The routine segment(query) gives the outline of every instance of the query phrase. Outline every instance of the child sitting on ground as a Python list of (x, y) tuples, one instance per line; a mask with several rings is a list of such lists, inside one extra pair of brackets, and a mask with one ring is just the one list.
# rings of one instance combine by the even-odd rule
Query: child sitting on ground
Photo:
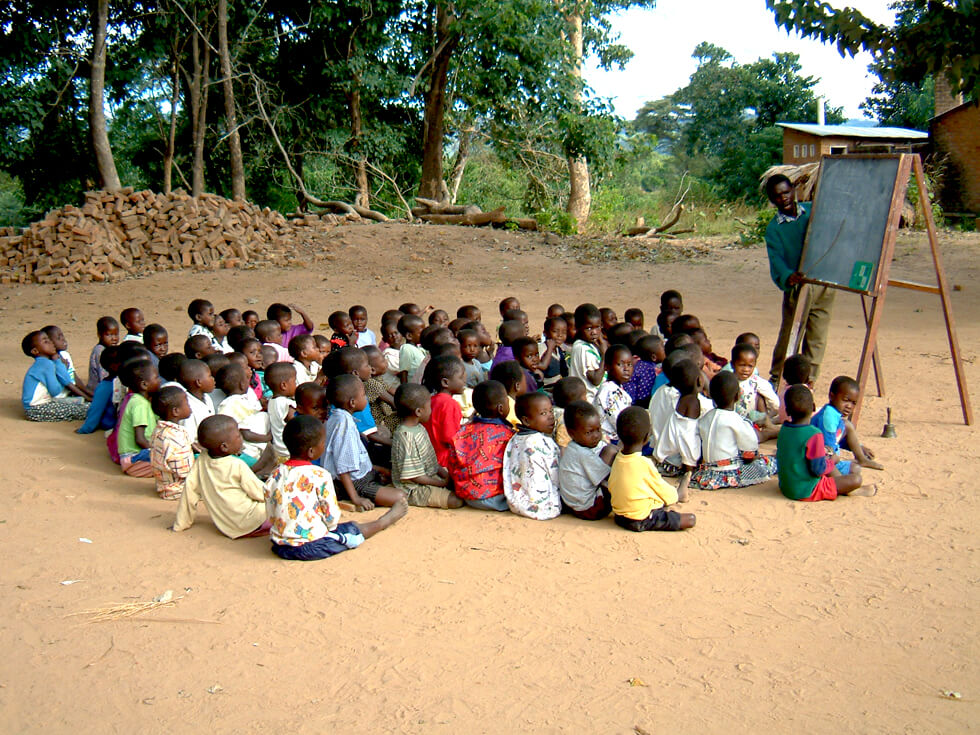
[(189, 415), (180, 422), (191, 438), (195, 443), (199, 425), (208, 417), (215, 415), (215, 408), (210, 394), (215, 388), (215, 379), (206, 363), (202, 361), (188, 359), (180, 366), (179, 382), (188, 395)]
[[(214, 379), (217, 385), (218, 372), (231, 362), (228, 355), (221, 353), (213, 353), (200, 360), (205, 363)], [(224, 399), (226, 395), (220, 387), (216, 387), (207, 393), (211, 400), (212, 406), (216, 409)]]
[(469, 506), (483, 510), (508, 511), (508, 506), (504, 492), (502, 474), (504, 452), (515, 431), (505, 419), (509, 409), (509, 402), (506, 390), (502, 384), (492, 379), (478, 385), (473, 392), (473, 399), (476, 415), (471, 422), (463, 426), (454, 438), (449, 456), (448, 470), (453, 481), (454, 492)]
[(459, 329), (457, 337), (466, 375), (466, 387), (474, 388), (486, 379), (486, 373), (477, 358), (480, 351), (480, 342), (478, 334), (474, 329)]
[(399, 319), (398, 330), (404, 340), (399, 350), (398, 362), (399, 372), (399, 379), (401, 383), (408, 382), (411, 377), (427, 355), (426, 351), (420, 346), (421, 334), (426, 325), (420, 316), (412, 314), (407, 314)]
[(566, 356), (563, 347), (566, 337), (566, 321), (560, 316), (550, 316), (544, 321), (543, 340), (538, 344), (539, 354), (539, 368), (541, 372), (544, 386), (552, 386), (568, 373), (568, 368), (565, 360)]
[(228, 308), (221, 311), (220, 315), (224, 320), (230, 329), (231, 328), (237, 326), (244, 325), (244, 321), (242, 313), (239, 309), (233, 308)]
[[(449, 481), (448, 471), (438, 460), (426, 429), (422, 424), (427, 424), (432, 416), (432, 403), (428, 389), (423, 386), (408, 382), (398, 388), (395, 395), (395, 402), (401, 422), (394, 434), (392, 445), (392, 479), (394, 486), (405, 493), (411, 506), (439, 508), (458, 508), (463, 506), (463, 501), (447, 489)], [(438, 368), (438, 362), (433, 367)]]
[(146, 348), (151, 354), (151, 360), (155, 366), (159, 368), (159, 360), (168, 354), (169, 350), (169, 338), (167, 330), (160, 324), (152, 323), (145, 327), (143, 333), (143, 343)]
[(145, 319), (143, 313), (139, 308), (134, 307), (130, 307), (123, 310), (120, 314), (120, 322), (127, 333), (122, 341), (134, 341), (142, 344), (143, 340), (142, 333), (145, 326)]
[(883, 465), (875, 461), (873, 452), (863, 446), (855, 428), (849, 419), (860, 396), (860, 389), (856, 380), (846, 376), (838, 376), (831, 382), (828, 403), (817, 412), (811, 420), (811, 424), (821, 430), (831, 462), (835, 463), (841, 474), (848, 474), (851, 462), (840, 458), (841, 448), (850, 449), (858, 465), (875, 470), (884, 470)]
[(380, 518), (364, 524), (340, 523), (341, 512), (337, 502), (333, 481), (327, 472), (312, 463), (322, 454), (326, 440), (323, 424), (311, 417), (300, 415), (289, 421), (283, 431), (283, 439), (291, 457), (278, 467), (265, 484), (264, 491), (270, 526), (269, 531), (273, 552), (282, 559), (306, 561), (323, 559), (356, 547), (378, 532), (389, 527), (406, 514), (407, 507), (403, 499)]
[(583, 401), (576, 401), (567, 406), (564, 414), (567, 428), (572, 439), (562, 453), (559, 463), (559, 487), (562, 500), (569, 513), (584, 520), (600, 520), (611, 512), (610, 496), (607, 486), (607, 480), (612, 463), (616, 455), (616, 448), (603, 441), (600, 416), (595, 407)]
[(35, 360), (24, 376), (22, 390), (22, 402), (27, 420), (34, 421), (68, 421), (85, 420), (87, 408), (83, 391), (75, 384), (50, 337), (44, 331), (34, 331), (25, 336), (22, 342), (22, 349), (25, 355)]
[(326, 389), (322, 384), (309, 382), (297, 386), (294, 396), (296, 404), (295, 414), (312, 416), (323, 422), (327, 419), (328, 407), (326, 403)]
[(58, 353), (58, 358), (64, 363), (68, 370), (70, 378), (81, 391), (83, 397), (90, 401), (92, 395), (76, 372), (73, 360), (68, 349), (68, 343), (63, 331), (60, 327), (53, 325), (43, 327), (41, 331), (45, 332), (50, 338)]
[(260, 466), (259, 461), (267, 451), (267, 446), (271, 439), (268, 414), (262, 410), (262, 406), (255, 394), (249, 387), (249, 375), (246, 368), (231, 360), (218, 374), (217, 381), (227, 396), (216, 409), (217, 414), (231, 417), (236, 421), (242, 436), (241, 459), (258, 473), (267, 465), (265, 461)]
[(607, 350), (604, 357), (605, 371), (608, 379), (601, 384), (593, 400), (593, 404), (599, 412), (602, 432), (604, 440), (613, 444), (618, 444), (618, 437), (615, 430), (616, 421), (620, 412), (632, 404), (632, 398), (623, 386), (629, 381), (633, 371), (633, 358), (631, 350), (624, 345), (612, 345)]
[(348, 313), (343, 311), (336, 311), (331, 313), (328, 319), (328, 324), (334, 332), (329, 340), (331, 352), (347, 346), (356, 346), (357, 334), (352, 321)]
[(359, 305), (349, 307), (348, 314), (355, 332), (354, 346), (362, 348), (369, 346), (377, 346), (377, 339), (375, 333), (368, 328), (368, 313), (366, 307)]
[(265, 498), (261, 481), (238, 456), (242, 449), (242, 436), (234, 419), (223, 414), (206, 418), (199, 427), (198, 442), (204, 449), (194, 462), (186, 478), (172, 530), (176, 532), (184, 531), (194, 524), (197, 505), (203, 500), (212, 521), (220, 532), (232, 539), (263, 536), (269, 532)]
[(260, 320), (259, 314), (253, 310), (246, 310), (241, 313), (241, 325), (242, 325), (254, 330), (257, 324)]
[(523, 325), (520, 321), (514, 320), (507, 320), (502, 323), (498, 329), (498, 336), (500, 344), (493, 356), (491, 369), (502, 362), (517, 359), (513, 349), (513, 344), (519, 339), (525, 337), (525, 330)]
[(526, 379), (525, 388), (526, 392), (534, 392), (538, 390), (539, 384), (543, 377), (539, 369), (538, 343), (531, 337), (523, 336), (513, 341), (511, 348), (514, 354), (514, 358), (525, 371)]
[(662, 293), (660, 299), (660, 309), (656, 320), (660, 335), (665, 340), (672, 336), (672, 325), (674, 320), (683, 313), (683, 304), (682, 295), (677, 290), (669, 289)]
[(579, 377), (564, 377), (556, 384), (553, 391), (555, 426), (553, 437), (560, 448), (566, 447), (571, 440), (570, 436), (565, 425), (564, 412), (568, 405), (576, 401), (587, 401), (587, 392), (585, 384)]
[(269, 366), (265, 373), (265, 378), (272, 394), (267, 406), (272, 446), (277, 462), (281, 464), (289, 459), (290, 455), (283, 439), (283, 430), (285, 425), (295, 414), (296, 404), (294, 397), (296, 390), (296, 374), (291, 364), (280, 362), (276, 362)]
[(445, 327), (449, 324), (449, 314), (444, 310), (440, 309), (436, 309), (429, 314), (428, 323), (430, 326)]
[(176, 385), (162, 388), (153, 395), (151, 405), (158, 420), (150, 441), (150, 463), (156, 483), (156, 490), (160, 498), (166, 500), (178, 500), (182, 494), (186, 478), (194, 461), (192, 439), (179, 423), (191, 415), (186, 392)]
[(699, 327), (688, 332), (698, 346), (701, 350), (705, 360), (704, 369), (709, 379), (714, 377), (717, 373), (727, 365), (728, 360), (712, 352), (712, 345), (704, 329)]
[(695, 515), (665, 509), (678, 501), (677, 493), (658, 473), (653, 464), (640, 453), (649, 436), (650, 430), (649, 414), (640, 407), (630, 407), (622, 412), (617, 421), (617, 432), (621, 441), (620, 450), (613, 462), (608, 482), (614, 519), (617, 525), (634, 532), (651, 531), (676, 531), (694, 527), (696, 520)]
[(87, 412), (83, 425), (75, 431), (80, 434), (89, 434), (99, 430), (109, 430), (115, 427), (116, 421), (116, 408), (113, 403), (114, 383), (120, 369), (119, 350), (118, 345), (110, 345), (101, 352), (100, 358), (105, 377), (97, 386)]
[(702, 463), (692, 477), (693, 484), (703, 490), (715, 490), (732, 487), (745, 487), (765, 482), (776, 474), (777, 466), (773, 458), (759, 454), (758, 436), (750, 423), (735, 412), (734, 406), (739, 394), (738, 380), (731, 372), (721, 371), (710, 382), (710, 393), (716, 407), (706, 412), (698, 421), (698, 431), (701, 439)]
[(460, 358), (446, 355), (434, 359), (428, 365), (422, 382), (432, 395), (429, 419), (424, 424), (435, 452), (437, 461), (442, 468), (447, 466), (453, 439), (460, 429), (462, 418), (462, 409), (453, 397), (462, 393), (465, 387), (465, 370)]
[(665, 353), (663, 341), (660, 337), (653, 335), (643, 335), (634, 344), (632, 350), (634, 357), (634, 363), (633, 372), (629, 380), (623, 387), (631, 397), (634, 405), (638, 405), (644, 408), (648, 407), (657, 377), (661, 372), (661, 367), (665, 357)]
[(614, 309), (607, 307), (602, 307), (600, 310), (600, 319), (603, 333), (608, 336), (608, 333), (611, 328), (619, 322), (618, 317)]
[(677, 388), (679, 395), (674, 408), (653, 450), (653, 457), (666, 476), (682, 476), (677, 491), (680, 502), (687, 501), (687, 489), (692, 473), (701, 461), (702, 450), (697, 421), (706, 410), (701, 401), (707, 401), (707, 410), (713, 407), (709, 399), (703, 399), (701, 392), (702, 373), (693, 361), (683, 361), (675, 367), (671, 380), (673, 387)]
[(249, 374), (249, 388), (259, 400), (261, 405), (267, 397), (264, 382), (264, 362), (262, 354), (262, 343), (255, 337), (245, 339), (240, 346), (240, 352), (245, 358)]
[(781, 424), (789, 420), (784, 406), (784, 396), (789, 387), (793, 385), (806, 385), (812, 392), (813, 382), (811, 377), (812, 363), (804, 354), (796, 354), (786, 358), (783, 365), (781, 388), (778, 396), (780, 403), (777, 421)]
[(179, 381), (180, 369), (183, 363), (187, 361), (186, 357), (182, 352), (165, 354), (160, 360), (157, 366), (162, 381), (161, 388), (169, 386), (181, 387)]
[[(384, 426), (393, 435), (399, 424), (399, 419), (395, 409), (395, 404), (392, 391), (392, 386), (385, 382), (384, 377), (387, 373), (387, 364), (381, 351), (373, 344), (362, 348), (367, 360), (372, 375), (365, 383), (365, 389), (368, 399), (371, 414), (377, 426)], [(393, 389), (398, 387), (397, 382)]]
[(86, 388), (93, 394), (101, 381), (105, 379), (106, 375), (100, 361), (102, 351), (107, 347), (118, 345), (119, 341), (119, 323), (114, 317), (104, 316), (97, 321), (98, 342), (93, 348), (90, 354), (88, 382)]
[(779, 399), (770, 383), (762, 378), (756, 370), (758, 352), (751, 344), (743, 343), (733, 346), (731, 363), (733, 371), (739, 382), (739, 396), (735, 410), (740, 415), (752, 422), (758, 434), (760, 441), (766, 441), (778, 435), (779, 427), (772, 424), (769, 414), (778, 412)]
[(216, 352), (209, 338), (200, 334), (188, 338), (185, 342), (183, 350), (186, 357), (190, 359), (202, 360), (209, 355), (217, 353)]
[(635, 307), (625, 309), (623, 320), (632, 326), (634, 330), (644, 330), (644, 314), (642, 310)]
[(376, 505), (392, 507), (405, 497), (403, 492), (394, 487), (383, 485), (387, 472), (383, 467), (373, 466), (353, 416), (367, 407), (367, 400), (362, 380), (356, 375), (345, 373), (332, 378), (327, 388), (326, 398), (333, 407), (326, 420), (326, 445), (320, 463), (340, 485), (342, 496), (349, 500), (358, 510), (371, 510)]
[(254, 329), (254, 335), (262, 344), (263, 350), (267, 346), (271, 347), (276, 353), (276, 357), (275, 362), (281, 362), (292, 363), (293, 359), (289, 354), (288, 349), (282, 346), (282, 340), (281, 329), (277, 321), (266, 319), (258, 322)]
[(400, 370), (399, 358), (401, 346), (405, 343), (404, 338), (398, 330), (398, 320), (390, 320), (382, 324), (381, 335), (386, 346), (381, 349), (387, 365), (387, 375), (394, 376), (396, 386), (401, 383), (398, 377)]
[[(282, 346), (288, 347), (294, 337), (301, 335), (312, 335), (314, 324), (311, 318), (296, 304), (290, 304), (274, 303), (267, 308), (267, 318), (278, 322), (282, 333)], [(294, 325), (292, 321), (292, 313), (294, 309), (302, 319), (302, 323)]]
[(120, 466), (123, 472), (133, 477), (151, 477), (153, 473), (150, 461), (150, 438), (158, 420), (152, 409), (150, 398), (159, 388), (160, 382), (158, 371), (148, 359), (134, 359), (126, 362), (121, 369), (120, 379), (129, 392), (120, 407), (115, 437)]
[(855, 495), (874, 496), (878, 490), (874, 484), (863, 488), (860, 468), (857, 464), (850, 465), (848, 474), (842, 474), (828, 457), (821, 430), (810, 423), (814, 408), (812, 392), (804, 385), (795, 385), (786, 390), (786, 409), (790, 420), (783, 424), (778, 436), (776, 457), (780, 490), (787, 499), (809, 501), (834, 500), (839, 495)]
[(293, 359), (293, 367), (296, 374), (297, 385), (316, 380), (320, 370), (320, 352), (312, 335), (308, 334), (300, 334), (292, 339), (289, 343), (288, 350), (290, 355)]
[(209, 300), (199, 298), (191, 301), (187, 308), (187, 313), (192, 322), (192, 326), (189, 331), (188, 338), (200, 335), (207, 337), (214, 351), (224, 351), (220, 341), (215, 335), (213, 329), (216, 316), (213, 305)]
[(526, 393), (526, 374), (521, 365), (512, 359), (498, 364), (491, 369), (488, 379), (502, 383), (508, 395), (509, 405), (509, 410), (506, 418), (512, 425), (517, 426), (518, 418), (515, 410), (517, 397)]
[(587, 303), (577, 307), (575, 311), (575, 325), (576, 337), (569, 360), (569, 375), (582, 379), (586, 386), (588, 402), (593, 402), (599, 385), (606, 379), (602, 362), (606, 345), (601, 328), (601, 317), (598, 307)]
[(554, 416), (551, 399), (545, 393), (526, 393), (518, 397), (515, 410), (519, 420), (518, 433), (511, 438), (505, 451), (503, 467), (504, 492), (509, 508), (513, 513), (536, 520), (547, 520), (557, 517), (561, 512), (561, 499), (558, 487), (558, 464), (561, 450), (551, 437), (554, 429)]

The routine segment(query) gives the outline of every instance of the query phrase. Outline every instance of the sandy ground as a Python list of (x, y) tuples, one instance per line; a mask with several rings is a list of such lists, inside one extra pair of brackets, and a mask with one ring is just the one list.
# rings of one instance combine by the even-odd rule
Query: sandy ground
[[(551, 301), (639, 307), (653, 320), (660, 290), (678, 287), (723, 354), (739, 331), (756, 330), (768, 350), (777, 330), (779, 294), (769, 281), (762, 248), (714, 251), (696, 262), (579, 264), (576, 251), (554, 251), (537, 235), (389, 225), (337, 229), (326, 245), (336, 256), (314, 270), (165, 274), (103, 286), (3, 287), (0, 350), (0, 460), (5, 498), (1, 512), (0, 708), (6, 732), (360, 731), (365, 732), (773, 732), (965, 732), (980, 724), (980, 646), (977, 634), (978, 431), (962, 422), (937, 296), (890, 290), (880, 338), (890, 396), (867, 398), (861, 429), (884, 463), (879, 496), (810, 505), (783, 500), (773, 483), (746, 490), (696, 494), (686, 508), (699, 514), (696, 530), (675, 534), (629, 534), (608, 521), (590, 524), (565, 517), (541, 524), (509, 514), (411, 509), (406, 520), (354, 552), (316, 564), (276, 560), (264, 540), (231, 541), (217, 534), (202, 508), (196, 527), (179, 535), (169, 531), (176, 505), (156, 499), (150, 482), (120, 476), (97, 436), (78, 437), (66, 425), (26, 423), (18, 400), (26, 361), (18, 346), (23, 332), (54, 321), (64, 327), (76, 362), (85, 366), (97, 317), (134, 304), (171, 330), (171, 346), (182, 344), (188, 300), (204, 294), (220, 308), (281, 300), (306, 304), (319, 324), (334, 309), (364, 302), (375, 324), (382, 310), (408, 299), (448, 308), (475, 301), (493, 327), (499, 298), (516, 293), (537, 324)], [(950, 281), (963, 286), (953, 297), (970, 388), (979, 397), (980, 238), (951, 235), (943, 244)], [(840, 294), (820, 397), (834, 373), (855, 372), (863, 333), (858, 298)], [(88, 624), (74, 613), (128, 601), (148, 600), (170, 588), (178, 604), (126, 621)], [(893, 274), (926, 281), (931, 265), (920, 236), (901, 236)], [(892, 406), (898, 439), (879, 439), (886, 404)]]

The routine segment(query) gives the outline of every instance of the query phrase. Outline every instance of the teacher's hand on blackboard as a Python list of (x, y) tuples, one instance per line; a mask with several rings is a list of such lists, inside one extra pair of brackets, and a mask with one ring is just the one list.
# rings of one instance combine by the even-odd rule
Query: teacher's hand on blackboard
[(787, 285), (792, 287), (801, 284), (804, 277), (802, 273), (798, 272), (794, 272), (788, 276), (787, 281)]

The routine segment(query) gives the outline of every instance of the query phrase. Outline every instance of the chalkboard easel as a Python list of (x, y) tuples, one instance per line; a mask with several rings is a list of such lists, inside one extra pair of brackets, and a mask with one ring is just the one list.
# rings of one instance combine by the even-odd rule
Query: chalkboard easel
[[(865, 317), (866, 331), (858, 371), (860, 396), (851, 417), (852, 423), (857, 424), (870, 371), (874, 368), (878, 396), (885, 394), (881, 361), (876, 342), (887, 286), (893, 286), (940, 295), (953, 366), (965, 424), (973, 424), (972, 409), (961, 358), (950, 301), (948, 285), (938, 246), (938, 240), (921, 159), (917, 154), (823, 156), (799, 269), (804, 278), (789, 346), (794, 353), (799, 351), (809, 310), (808, 283), (860, 294)], [(889, 278), (901, 213), (910, 177), (914, 172), (920, 204), (923, 211), (937, 282), (935, 286)]]

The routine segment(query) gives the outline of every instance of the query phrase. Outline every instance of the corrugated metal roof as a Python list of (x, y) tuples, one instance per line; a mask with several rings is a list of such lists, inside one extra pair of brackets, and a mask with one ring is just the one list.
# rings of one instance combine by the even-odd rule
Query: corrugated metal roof
[(927, 140), (929, 136), (927, 132), (895, 127), (868, 127), (848, 125), (827, 125), (796, 123), (776, 123), (777, 126), (810, 134), (820, 137), (840, 136), (844, 137), (881, 139)]

